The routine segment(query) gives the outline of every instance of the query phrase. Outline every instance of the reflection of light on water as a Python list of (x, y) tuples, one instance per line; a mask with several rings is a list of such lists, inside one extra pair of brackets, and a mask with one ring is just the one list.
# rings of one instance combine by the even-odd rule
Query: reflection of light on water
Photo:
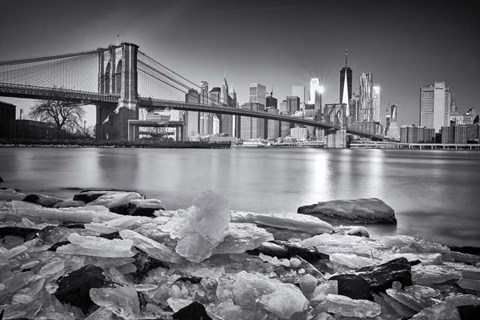
[(312, 152), (311, 157), (312, 161), (309, 161), (312, 167), (307, 169), (312, 173), (307, 181), (309, 182), (306, 191), (308, 201), (313, 203), (330, 197), (332, 187), (333, 187), (332, 183), (331, 170), (329, 170), (329, 166), (330, 156), (329, 152), (325, 151), (313, 153)]
[(369, 154), (368, 161), (369, 165), (368, 165), (366, 174), (368, 178), (367, 181), (367, 192), (370, 196), (375, 197), (382, 197), (383, 193), (384, 183), (386, 178), (383, 174), (384, 169), (385, 155), (382, 150), (375, 149)]

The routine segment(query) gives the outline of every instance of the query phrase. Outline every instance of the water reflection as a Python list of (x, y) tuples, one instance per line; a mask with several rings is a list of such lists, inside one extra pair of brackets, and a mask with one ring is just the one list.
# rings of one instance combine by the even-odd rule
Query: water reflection
[(394, 208), (398, 221), (398, 227), (373, 226), (369, 228), (373, 234), (391, 234), (396, 232), (429, 237), (440, 242), (468, 245), (480, 245), (480, 216), (477, 211), (480, 206), (480, 152), (465, 152), (397, 150), (346, 150), (280, 149), (260, 150), (252, 149), (212, 150), (123, 149), (10, 148), (0, 149), (0, 175), (7, 181), (1, 185), (19, 188), (26, 192), (39, 191), (62, 197), (71, 197), (73, 191), (60, 189), (64, 187), (99, 187), (138, 190), (153, 198), (161, 199), (170, 210), (189, 206), (194, 196), (203, 190), (210, 189), (221, 193), (230, 200), (233, 209), (262, 212), (296, 212), (299, 206), (325, 200), (344, 198), (378, 197)]

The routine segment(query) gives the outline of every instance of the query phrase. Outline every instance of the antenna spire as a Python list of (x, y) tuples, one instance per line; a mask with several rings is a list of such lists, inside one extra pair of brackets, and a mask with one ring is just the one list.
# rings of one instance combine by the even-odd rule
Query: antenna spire
[(349, 50), (345, 49), (345, 67), (347, 67), (348, 63), (348, 51)]

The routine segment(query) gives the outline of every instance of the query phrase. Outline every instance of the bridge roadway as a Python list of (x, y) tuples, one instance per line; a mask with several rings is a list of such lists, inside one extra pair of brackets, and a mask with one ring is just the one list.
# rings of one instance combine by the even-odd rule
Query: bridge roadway
[[(179, 101), (148, 98), (139, 97), (138, 100), (141, 107), (148, 108), (171, 108), (180, 110), (226, 114), (259, 118), (274, 120), (327, 129), (339, 130), (341, 126), (319, 122), (314, 120), (299, 118), (240, 108), (234, 108), (212, 105), (207, 105), (196, 103), (190, 103)], [(5, 83), (0, 83), (0, 96), (19, 98), (53, 100), (71, 101), (84, 104), (117, 104), (120, 98), (120, 94), (106, 94), (84, 91), (59, 88), (53, 88), (24, 85)], [(347, 132), (356, 135), (377, 140), (385, 140), (387, 139), (383, 136), (347, 128)]]

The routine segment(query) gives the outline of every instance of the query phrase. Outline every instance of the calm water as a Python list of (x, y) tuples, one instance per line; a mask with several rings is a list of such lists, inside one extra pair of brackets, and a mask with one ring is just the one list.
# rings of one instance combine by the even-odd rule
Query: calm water
[(446, 244), (480, 246), (480, 152), (372, 150), (272, 149), (189, 150), (147, 149), (101, 149), (89, 148), (73, 149), (51, 148), (2, 148), (0, 152), (0, 175), (5, 181), (1, 186), (16, 187), (25, 192), (37, 191), (62, 197), (71, 197), (74, 192), (62, 188), (77, 187), (85, 188), (100, 187), (140, 190), (149, 197), (161, 199), (170, 210), (189, 206), (193, 197), (199, 192), (208, 189), (221, 193), (230, 200), (232, 209), (260, 212), (295, 212), (299, 206), (324, 200), (363, 197), (378, 197), (394, 208), (398, 221), (397, 227), (369, 226), (372, 234), (406, 234), (426, 237)]

